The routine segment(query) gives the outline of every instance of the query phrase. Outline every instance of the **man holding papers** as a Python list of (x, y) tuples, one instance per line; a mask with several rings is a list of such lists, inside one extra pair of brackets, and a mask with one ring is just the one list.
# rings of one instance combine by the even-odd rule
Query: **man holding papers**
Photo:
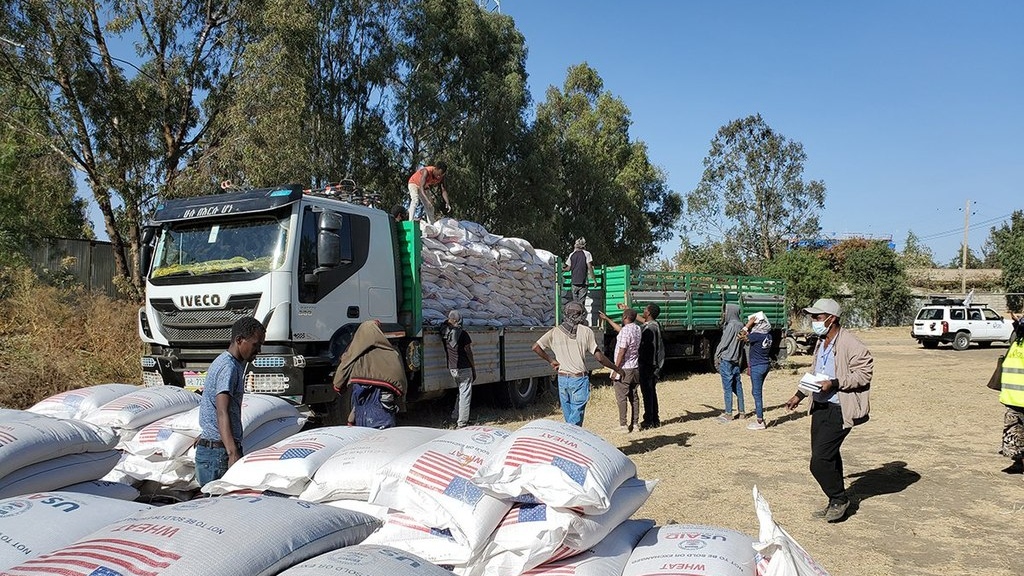
[(840, 327), (841, 307), (833, 299), (820, 299), (803, 311), (811, 317), (813, 331), (820, 336), (815, 349), (813, 372), (804, 376), (794, 395), (786, 404), (789, 410), (795, 409), (806, 396), (811, 395), (811, 446), (810, 471), (829, 500), (827, 508), (815, 511), (814, 516), (836, 523), (845, 517), (850, 502), (845, 490), (842, 458), (840, 452), (841, 445), (853, 427), (868, 420), (870, 386), (873, 373), (873, 358), (864, 344), (851, 333)]

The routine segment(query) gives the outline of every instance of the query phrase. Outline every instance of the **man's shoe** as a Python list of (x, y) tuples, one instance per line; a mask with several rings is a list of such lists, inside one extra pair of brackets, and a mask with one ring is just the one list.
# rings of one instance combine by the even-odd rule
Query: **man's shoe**
[(726, 423), (730, 422), (734, 419), (733, 418), (732, 414), (728, 414), (724, 413), (715, 418), (716, 421), (722, 423)]
[(766, 424), (763, 420), (759, 421), (755, 420), (747, 425), (747, 429), (752, 430), (766, 430)]
[(810, 514), (810, 518), (820, 520), (825, 518), (830, 507), (827, 505), (826, 507), (812, 511)]
[(625, 425), (620, 425), (617, 430), (621, 433), (627, 433), (631, 432), (631, 429)]
[(828, 508), (826, 509), (824, 519), (825, 517), (826, 522), (833, 523), (842, 520), (845, 516), (850, 503), (848, 499), (847, 501), (835, 504), (830, 504)]

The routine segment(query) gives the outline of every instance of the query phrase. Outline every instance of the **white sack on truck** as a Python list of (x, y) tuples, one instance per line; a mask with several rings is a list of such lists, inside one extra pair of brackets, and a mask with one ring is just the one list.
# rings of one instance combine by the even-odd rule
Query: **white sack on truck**
[(473, 483), (499, 498), (508, 498), (521, 502), (541, 502), (554, 507), (579, 508), (586, 514), (602, 514), (609, 509), (611, 496), (622, 483), (637, 474), (635, 464), (619, 450), (598, 435), (583, 428), (565, 423), (540, 419), (525, 425), (508, 437), (479, 469), (473, 479)]
[(120, 397), (104, 405), (84, 418), (85, 421), (100, 425), (129, 430), (137, 430), (162, 418), (189, 410), (199, 405), (200, 395), (174, 386), (156, 386), (142, 389)]
[(424, 322), (428, 324), (441, 324), (450, 309), (459, 309), (466, 326), (547, 326), (553, 323), (555, 282), (554, 257), (551, 253), (534, 249), (527, 241), (516, 238), (505, 238), (488, 233), (480, 224), (444, 218), (432, 224), (420, 223), (423, 236), (421, 272)]
[(151, 508), (146, 504), (111, 499), (95, 495), (58, 491), (33, 493), (0, 500), (0, 571), (67, 545), (113, 522)]
[(66, 391), (49, 397), (26, 409), (31, 412), (57, 418), (74, 419), (82, 419), (106, 404), (122, 396), (140, 390), (139, 386), (128, 384), (111, 383), (92, 386)]
[(288, 498), (249, 496), (225, 496), (217, 498), (204, 498), (148, 510), (109, 524), (69, 545), (25, 562), (4, 572), (11, 574), (57, 573), (72, 576), (127, 574), (148, 574), (152, 576), (272, 576), (298, 563), (321, 554), (360, 542), (381, 524), (377, 519), (361, 514)]

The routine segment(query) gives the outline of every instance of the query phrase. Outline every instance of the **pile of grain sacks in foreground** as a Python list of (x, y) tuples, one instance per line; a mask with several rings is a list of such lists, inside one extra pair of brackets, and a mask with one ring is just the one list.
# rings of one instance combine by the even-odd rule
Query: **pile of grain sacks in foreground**
[[(755, 505), (761, 526), (760, 541), (726, 528), (686, 524), (657, 527), (653, 521), (632, 518), (653, 492), (658, 481), (638, 479), (634, 463), (597, 434), (560, 422), (538, 419), (513, 432), (484, 425), (449, 431), (412, 426), (380, 430), (331, 426), (290, 435), (262, 449), (253, 448), (221, 478), (201, 488), (204, 493), (219, 495), (156, 508), (128, 501), (130, 486), (91, 481), (60, 491), (29, 491), (0, 501), (0, 575), (55, 574), (251, 575), (343, 573), (370, 576), (419, 575), (500, 576), (532, 575), (627, 576), (685, 574), (783, 576), (805, 573), (828, 574), (773, 521), (766, 502), (754, 491)], [(72, 450), (59, 434), (51, 434), (57, 447), (35, 448), (44, 462), (63, 452), (111, 452), (118, 441), (111, 428), (19, 411), (0, 411), (1, 425), (26, 430), (73, 430), (80, 444)], [(128, 431), (131, 438), (119, 445), (151, 456), (178, 453), (185, 443), (174, 434), (195, 435), (195, 414), (189, 409)], [(253, 395), (245, 425), (256, 431), (281, 418), (282, 407)], [(33, 459), (8, 459), (0, 440), (0, 475)], [(158, 423), (167, 434), (143, 438), (146, 427)], [(62, 527), (59, 537), (47, 535), (56, 524)]]
[(553, 326), (555, 283), (555, 254), (533, 248), (528, 241), (516, 238), (507, 238), (491, 234), (479, 224), (444, 217), (433, 224), (421, 223), (422, 239), (422, 264), (421, 271), (424, 323), (441, 324), (451, 309), (460, 310), (466, 326)]

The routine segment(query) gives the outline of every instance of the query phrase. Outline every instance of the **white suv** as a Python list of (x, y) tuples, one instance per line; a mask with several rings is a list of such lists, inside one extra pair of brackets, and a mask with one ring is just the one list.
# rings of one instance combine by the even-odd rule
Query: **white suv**
[(954, 350), (965, 350), (973, 340), (981, 346), (988, 346), (993, 342), (1008, 342), (1013, 332), (1013, 323), (986, 306), (981, 304), (964, 304), (962, 300), (933, 299), (931, 303), (921, 308), (913, 324), (912, 335), (926, 348), (935, 348), (942, 342), (951, 343)]

